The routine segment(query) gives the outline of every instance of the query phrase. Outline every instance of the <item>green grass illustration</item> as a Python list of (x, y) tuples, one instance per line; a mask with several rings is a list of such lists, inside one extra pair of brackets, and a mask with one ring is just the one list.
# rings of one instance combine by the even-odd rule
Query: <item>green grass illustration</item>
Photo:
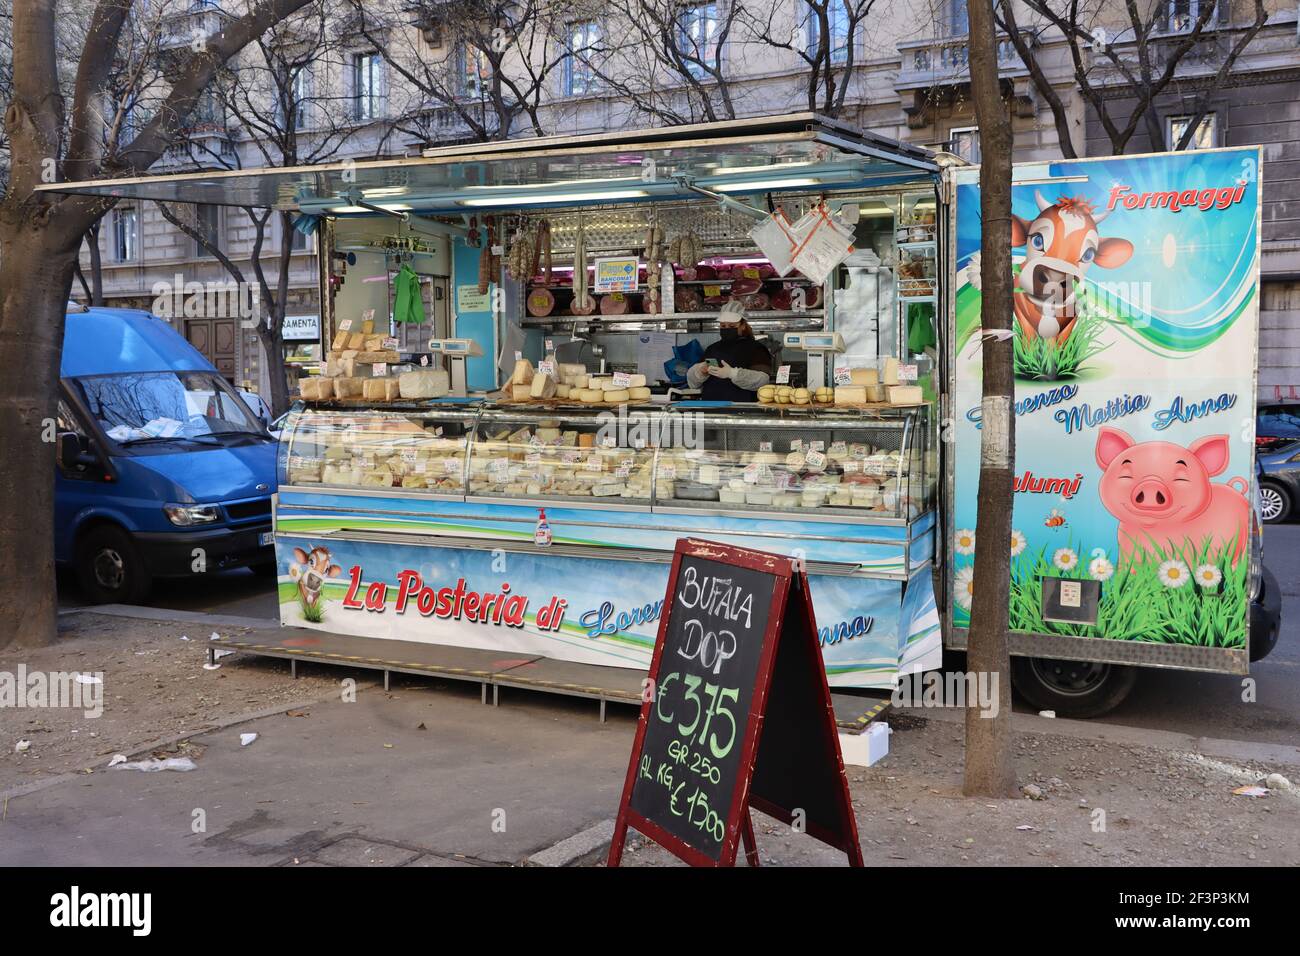
[(1031, 340), (1027, 338), (1022, 327), (1017, 322), (1014, 341), (1014, 369), (1017, 379), (1036, 381), (1053, 381), (1075, 378), (1087, 370), (1087, 362), (1110, 346), (1100, 341), (1105, 322), (1096, 313), (1083, 307), (1082, 302), (1072, 330), (1064, 343), (1037, 337)]
[[(1096, 626), (1090, 626), (1047, 621), (1041, 615), (1041, 578), (1048, 576), (1088, 581), (1089, 552), (1075, 550), (1080, 559), (1074, 568), (1064, 572), (1053, 565), (1052, 556), (1059, 547), (1072, 547), (1072, 542), (1041, 548), (1037, 553), (1025, 552), (1011, 561), (1010, 624), (1017, 631), (1142, 642), (1244, 649), (1246, 641), (1248, 559), (1243, 555), (1234, 568), (1228, 549), (1212, 558), (1209, 539), (1198, 548), (1189, 540), (1179, 554), (1151, 539), (1128, 559), (1120, 561), (1112, 577), (1102, 584)], [(1184, 561), (1193, 578), (1179, 588), (1168, 587), (1160, 580), (1160, 565), (1173, 558)], [(1216, 588), (1204, 588), (1194, 578), (1197, 568), (1207, 564), (1217, 567), (1223, 578)], [(969, 626), (970, 612), (954, 604), (954, 625)]]

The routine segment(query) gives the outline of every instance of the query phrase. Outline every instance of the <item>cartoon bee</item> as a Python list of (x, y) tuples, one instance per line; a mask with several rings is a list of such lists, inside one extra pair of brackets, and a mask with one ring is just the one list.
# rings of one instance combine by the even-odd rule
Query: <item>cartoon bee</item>
[(1044, 522), (1045, 527), (1055, 529), (1063, 527), (1068, 524), (1066, 517), (1058, 509), (1052, 508)]

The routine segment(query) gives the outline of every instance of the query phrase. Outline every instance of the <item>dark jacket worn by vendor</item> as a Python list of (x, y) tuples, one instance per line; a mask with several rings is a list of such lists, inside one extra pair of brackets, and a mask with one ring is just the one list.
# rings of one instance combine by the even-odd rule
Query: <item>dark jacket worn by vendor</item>
[(726, 401), (752, 403), (757, 400), (756, 391), (770, 380), (771, 356), (767, 349), (754, 338), (747, 325), (742, 324), (740, 328), (723, 326), (721, 339), (708, 347), (704, 354), (706, 360), (693, 366), (687, 372), (688, 386), (701, 389), (701, 398), (712, 401)]

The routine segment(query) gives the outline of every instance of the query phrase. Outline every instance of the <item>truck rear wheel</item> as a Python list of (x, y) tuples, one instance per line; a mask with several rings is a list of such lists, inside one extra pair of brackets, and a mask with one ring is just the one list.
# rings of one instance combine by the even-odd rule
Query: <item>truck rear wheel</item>
[(1072, 718), (1091, 718), (1107, 713), (1122, 702), (1137, 681), (1137, 668), (1105, 663), (1025, 657), (1013, 657), (1011, 661), (1012, 684), (1017, 693), (1037, 710), (1054, 710), (1058, 716)]
[(120, 603), (125, 604), (138, 604), (148, 595), (152, 582), (150, 572), (135, 542), (125, 530), (114, 525), (101, 525), (88, 531), (78, 543), (76, 554), (76, 570), (80, 586), (86, 598), (96, 604)]

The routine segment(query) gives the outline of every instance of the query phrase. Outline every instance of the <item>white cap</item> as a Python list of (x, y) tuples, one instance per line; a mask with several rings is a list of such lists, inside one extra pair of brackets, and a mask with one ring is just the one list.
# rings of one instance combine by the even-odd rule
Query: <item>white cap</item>
[(738, 301), (734, 300), (730, 300), (722, 306), (718, 317), (719, 324), (728, 325), (735, 325), (740, 323), (745, 317), (745, 313), (744, 306)]

